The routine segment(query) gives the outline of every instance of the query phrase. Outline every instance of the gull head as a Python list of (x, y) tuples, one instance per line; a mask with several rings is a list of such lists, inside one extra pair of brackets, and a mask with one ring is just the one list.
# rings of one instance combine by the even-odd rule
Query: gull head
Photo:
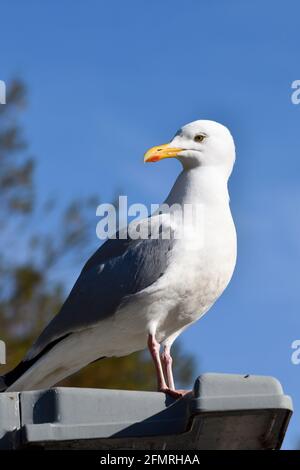
[(206, 120), (197, 120), (186, 125), (177, 131), (174, 137), (169, 143), (153, 147), (147, 151), (144, 157), (144, 162), (155, 162), (167, 158), (177, 158), (186, 170), (198, 167), (215, 167), (224, 172), (228, 178), (233, 168), (235, 157), (235, 148), (233, 139), (229, 130), (223, 125), (214, 121)]

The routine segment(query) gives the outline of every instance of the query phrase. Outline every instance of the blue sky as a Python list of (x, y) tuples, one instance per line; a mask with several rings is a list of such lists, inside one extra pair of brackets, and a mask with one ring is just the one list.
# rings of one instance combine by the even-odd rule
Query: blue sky
[(63, 202), (73, 197), (97, 192), (103, 201), (110, 201), (118, 188), (133, 202), (157, 203), (163, 200), (180, 169), (178, 162), (168, 160), (156, 165), (142, 165), (142, 155), (148, 147), (167, 141), (182, 124), (201, 118), (220, 121), (229, 127), (236, 141), (237, 161), (230, 183), (232, 207), (238, 234), (238, 264), (230, 286), (206, 317), (182, 335), (183, 346), (199, 359), (199, 372), (206, 371), (275, 375), (294, 400), (295, 412), (285, 442), (285, 448), (293, 448), (300, 440), (300, 406), (299, 383), (300, 366), (291, 365), (291, 341), (300, 338), (299, 240), (300, 236), (299, 206), (300, 200), (299, 176), (300, 172), (299, 143), (300, 106), (291, 103), (291, 82), (299, 78), (299, 22), (300, 6), (296, 1), (264, 2), (173, 0), (81, 1), (1, 1), (0, 54), (0, 79), (7, 80), (14, 76), (23, 77), (29, 88), (29, 106), (23, 119), (32, 153), (38, 157), (37, 177), (38, 191), (42, 198), (56, 194)]

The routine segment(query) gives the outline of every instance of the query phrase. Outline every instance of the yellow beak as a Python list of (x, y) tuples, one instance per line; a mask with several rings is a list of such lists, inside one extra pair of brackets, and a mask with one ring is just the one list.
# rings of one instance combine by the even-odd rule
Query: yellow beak
[(164, 145), (156, 146), (151, 148), (145, 153), (144, 158), (144, 162), (154, 162), (167, 158), (172, 158), (177, 156), (183, 149), (181, 148), (174, 148), (169, 146), (169, 144), (162, 144)]

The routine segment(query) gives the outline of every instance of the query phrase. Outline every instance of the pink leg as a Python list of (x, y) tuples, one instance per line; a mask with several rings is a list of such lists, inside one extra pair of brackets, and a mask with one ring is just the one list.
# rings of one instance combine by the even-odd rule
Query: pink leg
[(176, 390), (175, 388), (172, 367), (173, 360), (170, 351), (171, 346), (169, 345), (165, 345), (163, 349), (163, 351), (161, 355), (161, 359), (163, 366), (168, 388), (172, 391), (173, 396), (175, 396), (179, 398), (190, 392), (187, 390)]
[[(181, 398), (187, 391), (177, 391), (173, 388), (171, 389), (169, 379), (168, 380), (168, 386), (165, 380), (162, 366), (160, 356), (160, 345), (157, 341), (154, 335), (149, 334), (148, 339), (148, 347), (154, 363), (157, 375), (157, 379), (158, 391), (163, 392), (167, 394), (176, 399)], [(173, 381), (172, 370), (168, 372), (171, 374), (170, 377)], [(174, 388), (174, 381), (173, 386)]]
[(157, 341), (154, 335), (149, 334), (148, 339), (148, 347), (154, 363), (156, 371), (157, 379), (157, 383), (158, 391), (162, 391), (166, 389), (167, 389), (167, 387), (163, 373), (163, 371), (160, 359), (160, 345)]
[(164, 346), (163, 351), (161, 355), (161, 359), (166, 377), (166, 381), (168, 386), (171, 390), (175, 390), (174, 380), (173, 376), (172, 367), (172, 363), (173, 361), (170, 352), (170, 347), (168, 346)]

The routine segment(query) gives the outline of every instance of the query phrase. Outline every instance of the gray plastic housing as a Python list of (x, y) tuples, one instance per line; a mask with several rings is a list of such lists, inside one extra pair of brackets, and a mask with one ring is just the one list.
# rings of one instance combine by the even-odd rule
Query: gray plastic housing
[(193, 390), (181, 399), (176, 401), (159, 392), (142, 392), (115, 390), (71, 388), (54, 388), (46, 390), (0, 394), (0, 449), (23, 448), (30, 447), (52, 449), (171, 449), (175, 450), (228, 449), (277, 449), (281, 446), (292, 411), (292, 403), (290, 397), (284, 395), (280, 383), (272, 377), (207, 373), (197, 377)]

